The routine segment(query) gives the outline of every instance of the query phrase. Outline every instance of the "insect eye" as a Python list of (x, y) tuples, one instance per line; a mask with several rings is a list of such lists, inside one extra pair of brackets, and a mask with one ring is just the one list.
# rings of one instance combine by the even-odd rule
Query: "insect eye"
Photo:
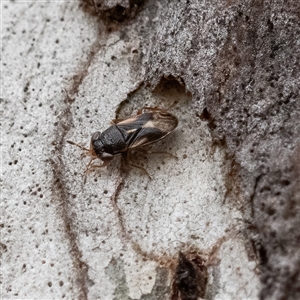
[(104, 145), (102, 141), (100, 140), (102, 139), (98, 139), (96, 140), (92, 140), (91, 143), (91, 150), (92, 148), (94, 152), (95, 152), (97, 156), (101, 158), (104, 151), (105, 151), (104, 149)]
[(94, 141), (95, 141), (99, 139), (101, 135), (101, 133), (100, 132), (96, 132), (92, 135), (91, 140)]

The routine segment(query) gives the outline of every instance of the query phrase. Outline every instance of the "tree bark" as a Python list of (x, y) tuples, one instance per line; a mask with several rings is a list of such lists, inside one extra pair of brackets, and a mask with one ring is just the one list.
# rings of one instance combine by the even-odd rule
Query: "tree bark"
[[(300, 261), (299, 209), (300, 195), (300, 103), (299, 99), (300, 73), (300, 5), (295, 1), (166, 1), (89, 0), (75, 3), (32, 3), (6, 2), (2, 3), (3, 19), (3, 99), (2, 148), (3, 158), (1, 252), (4, 277), (1, 297), (5, 299), (173, 299), (300, 299), (299, 279)], [(126, 169), (119, 156), (107, 167), (95, 170), (87, 175), (87, 183), (83, 184), (84, 172), (89, 159), (81, 157), (81, 150), (67, 143), (67, 139), (87, 146), (93, 132), (105, 130), (113, 119), (127, 118), (143, 106), (162, 107), (177, 116), (180, 125), (168, 137), (144, 151), (131, 153), (130, 160), (150, 173), (151, 181), (141, 169)]]
[(256, 236), (254, 240), (260, 260), (262, 289), (260, 294), (262, 299), (296, 299), (300, 297), (299, 283), (300, 253), (298, 228), (300, 224), (299, 212), (300, 190), (299, 173), (300, 169), (300, 148), (299, 141), (300, 125), (299, 72), (300, 50), (299, 46), (300, 34), (299, 3), (294, 1), (256, 1), (208, 3), (187, 1), (179, 4), (172, 3), (168, 10), (167, 15), (158, 35), (159, 39), (152, 47), (147, 72), (148, 80), (155, 85), (162, 76), (171, 75), (184, 81), (198, 107), (198, 112), (209, 121), (214, 140), (226, 146), (228, 157), (238, 169), (232, 188), (239, 191), (246, 205), (250, 206), (252, 229), (248, 234)]

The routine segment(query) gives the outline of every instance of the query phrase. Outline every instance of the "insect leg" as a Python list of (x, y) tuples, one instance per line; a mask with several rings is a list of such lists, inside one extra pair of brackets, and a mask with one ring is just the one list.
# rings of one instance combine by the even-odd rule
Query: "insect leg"
[(127, 166), (129, 166), (137, 168), (141, 170), (148, 176), (150, 180), (152, 179), (150, 175), (149, 174), (146, 169), (138, 165), (134, 164), (130, 161), (130, 153), (128, 150), (127, 152), (123, 152), (122, 155), (122, 161), (124, 161)]
[(86, 183), (87, 175), (90, 169), (92, 161), (95, 159), (93, 157), (88, 164), (84, 173), (84, 185)]
[(165, 151), (148, 151), (149, 154), (163, 154), (171, 156), (176, 159), (178, 160), (178, 157), (175, 155), (169, 152)]
[(103, 161), (103, 164), (101, 165), (93, 165), (92, 162), (94, 159), (97, 159), (97, 157), (93, 158), (92, 158), (87, 166), (87, 167), (84, 173), (85, 174), (84, 177), (84, 185), (86, 182), (87, 176), (89, 172), (93, 170), (93, 169), (100, 168), (107, 166), (111, 161), (112, 160), (107, 160)]
[(133, 167), (137, 168), (141, 170), (147, 175), (150, 180), (152, 180), (151, 176), (149, 174), (146, 169), (140, 166), (134, 164), (130, 162), (129, 161), (129, 165)]

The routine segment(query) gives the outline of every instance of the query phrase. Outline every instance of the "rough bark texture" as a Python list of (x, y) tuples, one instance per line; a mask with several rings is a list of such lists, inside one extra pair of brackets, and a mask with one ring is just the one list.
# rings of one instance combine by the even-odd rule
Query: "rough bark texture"
[(187, 89), (192, 92), (194, 101), (198, 103), (198, 112), (209, 121), (213, 136), (217, 142), (225, 143), (229, 158), (235, 162), (238, 167), (238, 181), (235, 177), (234, 188), (240, 190), (246, 205), (250, 205), (252, 210), (251, 219), (253, 231), (258, 234), (255, 240), (257, 251), (261, 261), (262, 299), (298, 299), (300, 295), (300, 236), (299, 232), (300, 220), (300, 143), (300, 97), (299, 93), (300, 79), (300, 4), (296, 1), (259, 1), (221, 2), (183, 1), (179, 3), (171, 3), (167, 11), (167, 16), (161, 26), (159, 38), (154, 40), (150, 56), (147, 75), (150, 82), (155, 86), (161, 77), (171, 75), (185, 82)]
[[(1, 297), (6, 299), (171, 299), (256, 299), (260, 293), (260, 299), (300, 299), (300, 273), (300, 181), (300, 102), (299, 97), (300, 75), (300, 4), (296, 1), (193, 1), (88, 0), (80, 2), (3, 2), (3, 120), (1, 124), (3, 163), (1, 233), (1, 261), (5, 275)], [(93, 132), (106, 129), (113, 118), (125, 118), (144, 105), (166, 107), (179, 118), (179, 125), (174, 133), (153, 147), (154, 151), (169, 151), (178, 157), (136, 155), (137, 164), (144, 166), (152, 177), (151, 181), (137, 170), (122, 173), (117, 159), (108, 167), (90, 174), (85, 186), (82, 181), (87, 161), (81, 160), (80, 150), (67, 144), (67, 140), (88, 142)]]

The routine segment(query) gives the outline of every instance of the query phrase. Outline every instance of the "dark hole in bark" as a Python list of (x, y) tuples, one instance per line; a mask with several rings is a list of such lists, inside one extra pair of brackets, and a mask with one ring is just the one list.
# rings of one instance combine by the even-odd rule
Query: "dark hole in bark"
[(178, 263), (176, 268), (173, 280), (171, 300), (175, 300), (179, 299), (184, 300), (191, 300), (193, 299), (204, 298), (208, 280), (208, 274), (207, 269), (202, 258), (198, 255), (194, 254), (189, 255), (189, 254), (186, 255), (180, 252), (179, 257)]

